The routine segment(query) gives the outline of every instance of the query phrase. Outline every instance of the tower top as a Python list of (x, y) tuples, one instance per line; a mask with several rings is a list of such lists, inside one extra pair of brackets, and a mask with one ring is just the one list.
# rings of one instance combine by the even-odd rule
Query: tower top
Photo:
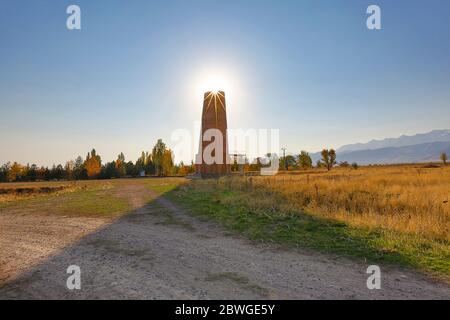
[(220, 95), (224, 97), (225, 96), (225, 92), (221, 90), (210, 90), (212, 91), (208, 91), (204, 93), (204, 97), (205, 99), (211, 95)]

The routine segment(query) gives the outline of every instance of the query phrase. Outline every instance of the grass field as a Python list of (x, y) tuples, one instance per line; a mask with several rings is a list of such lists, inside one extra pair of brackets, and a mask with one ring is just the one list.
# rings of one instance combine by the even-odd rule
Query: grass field
[(337, 169), (330, 172), (311, 171), (293, 175), (279, 175), (275, 177), (235, 177), (216, 180), (196, 180), (183, 184), (165, 195), (188, 209), (195, 215), (216, 220), (231, 230), (244, 234), (253, 239), (291, 246), (304, 247), (375, 262), (380, 261), (411, 267), (442, 278), (450, 280), (450, 171), (450, 167), (430, 168), (419, 166), (385, 166), (361, 168), (357, 170)]
[(226, 177), (216, 180), (194, 180), (178, 178), (124, 179), (103, 181), (55, 182), (15, 184), (1, 184), (0, 188), (28, 188), (65, 186), (61, 191), (33, 194), (0, 194), (0, 213), (26, 212), (39, 214), (87, 217), (117, 217), (131, 211), (132, 193), (119, 191), (134, 185), (144, 186), (182, 206), (194, 216), (218, 222), (229, 230), (246, 236), (254, 240), (277, 244), (289, 247), (301, 247), (370, 262), (385, 262), (410, 267), (450, 282), (450, 184), (450, 167), (429, 168), (419, 165), (399, 166), (362, 167), (357, 170), (340, 168), (327, 172), (319, 170), (304, 171), (272, 177)]

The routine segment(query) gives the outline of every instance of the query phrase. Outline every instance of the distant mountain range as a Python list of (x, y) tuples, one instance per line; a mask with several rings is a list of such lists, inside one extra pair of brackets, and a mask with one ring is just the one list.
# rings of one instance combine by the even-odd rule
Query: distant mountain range
[(360, 143), (345, 145), (338, 149), (337, 152), (342, 153), (352, 151), (375, 149), (379, 149), (393, 147), (401, 147), (421, 144), (435, 142), (450, 142), (450, 130), (435, 130), (428, 133), (421, 134), (417, 134), (412, 136), (403, 135), (398, 138), (389, 138), (381, 140), (372, 140), (367, 143)]
[[(435, 130), (427, 133), (410, 136), (403, 135), (398, 138), (391, 138), (380, 140), (373, 140), (367, 143), (360, 143), (347, 145), (343, 146), (337, 150), (337, 162), (346, 161), (350, 163), (355, 162), (359, 164), (387, 164), (410, 163), (415, 163), (439, 161), (440, 154), (444, 152), (450, 157), (450, 130)], [(321, 158), (320, 152), (311, 155), (314, 162)]]

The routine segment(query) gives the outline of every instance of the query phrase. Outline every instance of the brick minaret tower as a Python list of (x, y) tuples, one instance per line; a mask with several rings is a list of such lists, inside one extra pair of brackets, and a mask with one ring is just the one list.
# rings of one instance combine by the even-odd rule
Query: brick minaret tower
[[(223, 91), (213, 92), (208, 91), (204, 95), (201, 132), (199, 148), (199, 152), (196, 158), (196, 173), (203, 178), (212, 177), (216, 177), (230, 174), (231, 170), (228, 153), (227, 132), (227, 124), (226, 107), (225, 94)], [(217, 145), (217, 143), (221, 143), (222, 146), (221, 155), (217, 155), (212, 151), (212, 156), (219, 161), (214, 161), (214, 163), (208, 163), (204, 157), (204, 150), (208, 151), (213, 145)], [(222, 140), (215, 142), (213, 137), (212, 141), (204, 141), (205, 133), (209, 129), (217, 129), (221, 132)]]

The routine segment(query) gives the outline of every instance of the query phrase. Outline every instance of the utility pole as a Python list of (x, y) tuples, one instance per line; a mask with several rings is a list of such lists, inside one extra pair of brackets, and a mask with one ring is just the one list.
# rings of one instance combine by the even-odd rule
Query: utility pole
[(234, 157), (234, 162), (237, 163), (239, 170), (240, 175), (243, 176), (245, 175), (244, 169), (246, 154), (242, 154), (234, 153), (229, 155)]
[(286, 152), (286, 148), (281, 148), (281, 149), (283, 152), (283, 158), (285, 170), (287, 171), (287, 165), (285, 153)]

